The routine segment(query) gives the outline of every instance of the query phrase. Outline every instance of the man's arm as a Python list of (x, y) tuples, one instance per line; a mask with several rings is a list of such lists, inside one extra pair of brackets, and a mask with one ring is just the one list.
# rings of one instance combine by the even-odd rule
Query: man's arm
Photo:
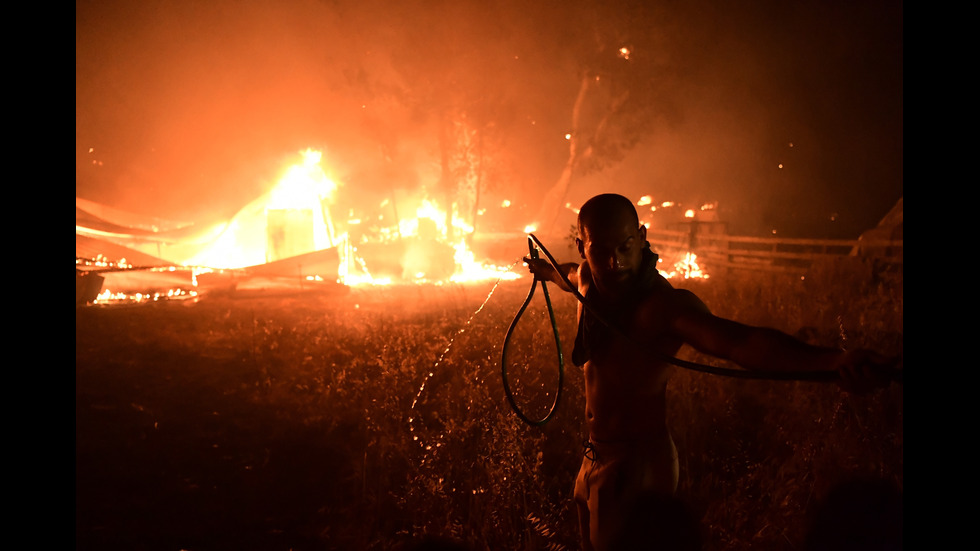
[(811, 345), (773, 328), (751, 326), (713, 315), (699, 298), (687, 291), (677, 290), (671, 310), (670, 330), (686, 343), (700, 351), (733, 362), (746, 369), (766, 371), (837, 371), (841, 376), (840, 384), (845, 390), (863, 392), (886, 386), (890, 380), (889, 376), (900, 361), (868, 350), (845, 351), (834, 348)]
[[(524, 257), (523, 260), (527, 265), (530, 272), (534, 275), (537, 280), (551, 282), (557, 285), (563, 290), (567, 292), (571, 292), (578, 288), (578, 271), (579, 265), (575, 263), (563, 263), (558, 266), (559, 273), (548, 259), (533, 259), (529, 257)], [(571, 288), (567, 286), (565, 278), (571, 283)], [(566, 276), (563, 279), (560, 274)]]

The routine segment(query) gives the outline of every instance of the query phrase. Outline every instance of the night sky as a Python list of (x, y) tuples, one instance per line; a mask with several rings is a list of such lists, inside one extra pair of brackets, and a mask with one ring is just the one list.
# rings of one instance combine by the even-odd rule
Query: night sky
[[(469, 1), (151, 1), (76, 1), (76, 196), (153, 216), (204, 223), (227, 217), (274, 185), (281, 172), (306, 148), (323, 150), (325, 167), (340, 185), (338, 204), (365, 209), (386, 197), (436, 192), (440, 171), (440, 133), (449, 127), (474, 149), (480, 144), (484, 203), (508, 197), (531, 213), (562, 174), (571, 154), (566, 132), (576, 131), (579, 155), (564, 198), (574, 204), (606, 190), (694, 206), (713, 201), (733, 233), (852, 239), (875, 224), (903, 195), (903, 3), (874, 1), (645, 2)], [(572, 115), (578, 98), (580, 111), (576, 127)]]

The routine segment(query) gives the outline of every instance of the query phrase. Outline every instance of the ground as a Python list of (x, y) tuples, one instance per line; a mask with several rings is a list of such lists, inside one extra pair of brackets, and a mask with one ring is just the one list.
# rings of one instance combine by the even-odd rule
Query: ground
[[(542, 429), (522, 425), (506, 404), (500, 381), (500, 345), (509, 323), (524, 298), (529, 281), (501, 284), (455, 285), (208, 297), (201, 300), (124, 306), (76, 308), (76, 549), (175, 550), (400, 549), (429, 536), (465, 540), (475, 549), (576, 549), (575, 523), (568, 506), (572, 479), (581, 457), (581, 383), (577, 369), (567, 365), (566, 388), (555, 419)], [(673, 381), (669, 413), (682, 459), (681, 495), (700, 521), (707, 549), (757, 549), (789, 542), (800, 548), (816, 504), (838, 483), (853, 475), (868, 475), (902, 489), (902, 392), (898, 385), (875, 397), (848, 397), (829, 384), (735, 381), (678, 371)], [(868, 344), (902, 352), (902, 289), (850, 289), (840, 300), (802, 288), (780, 295), (764, 289), (732, 291), (705, 286), (698, 291), (723, 314), (776, 325), (826, 343)], [(546, 323), (528, 333), (542, 355), (539, 388), (554, 388), (554, 354)], [(553, 293), (565, 347), (570, 346), (574, 324), (574, 298)]]

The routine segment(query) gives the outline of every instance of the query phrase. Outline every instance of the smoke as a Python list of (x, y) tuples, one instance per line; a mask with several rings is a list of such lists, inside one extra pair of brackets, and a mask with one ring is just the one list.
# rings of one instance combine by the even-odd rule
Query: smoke
[[(344, 1), (76, 2), (76, 195), (154, 216), (182, 219), (226, 218), (274, 184), (289, 157), (310, 147), (320, 150), (353, 205), (376, 203), (385, 195), (440, 187), (440, 133), (448, 119), (459, 132), (479, 132), (484, 193), (534, 205), (557, 182), (568, 159), (567, 131), (583, 74), (600, 77), (587, 109), (594, 122), (609, 114), (604, 133), (594, 132), (595, 155), (571, 178), (566, 199), (574, 204), (605, 190), (693, 203), (715, 201), (747, 230), (854, 235), (875, 222), (902, 194), (902, 7), (875, 1), (789, 4), (773, 1), (738, 7), (719, 3), (548, 2), (421, 2)], [(631, 49), (628, 60), (617, 54), (624, 45)]]

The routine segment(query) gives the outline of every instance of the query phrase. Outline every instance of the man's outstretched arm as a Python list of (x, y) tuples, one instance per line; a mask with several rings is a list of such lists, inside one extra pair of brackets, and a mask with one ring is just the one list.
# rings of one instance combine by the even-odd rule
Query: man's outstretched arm
[(888, 385), (892, 373), (900, 361), (869, 350), (858, 349), (846, 351), (829, 347), (811, 345), (773, 328), (752, 326), (714, 316), (694, 294), (685, 294), (681, 291), (671, 323), (672, 331), (685, 342), (702, 352), (731, 361), (748, 370), (792, 372), (813, 371), (837, 371), (840, 376), (840, 386), (846, 391), (865, 392)]

